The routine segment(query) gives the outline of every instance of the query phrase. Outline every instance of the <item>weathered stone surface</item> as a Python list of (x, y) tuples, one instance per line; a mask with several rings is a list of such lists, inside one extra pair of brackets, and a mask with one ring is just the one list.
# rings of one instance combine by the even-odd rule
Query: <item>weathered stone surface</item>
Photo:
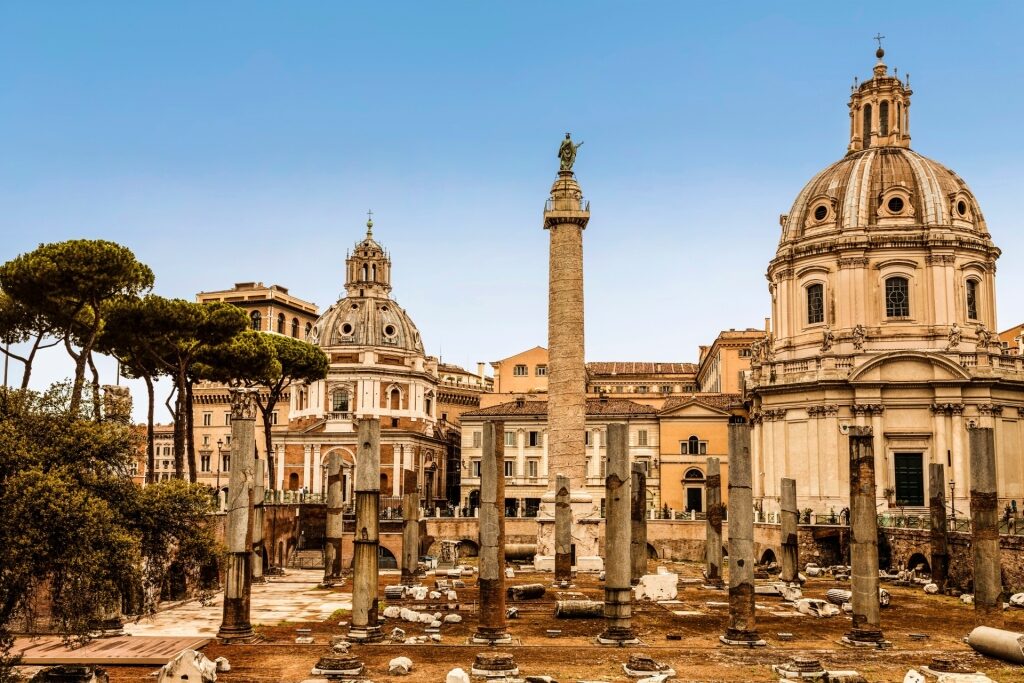
[(470, 683), (470, 677), (462, 668), (455, 668), (446, 675), (445, 683)]
[(811, 598), (802, 598), (795, 603), (795, 607), (800, 613), (823, 618), (838, 616), (842, 612), (837, 606), (823, 600)]
[(648, 574), (640, 577), (638, 584), (633, 587), (635, 599), (649, 601), (674, 600), (678, 594), (678, 575), (673, 573), (657, 574)]
[(414, 666), (410, 658), (402, 656), (391, 659), (388, 666), (388, 673), (391, 675), (408, 675)]
[(158, 683), (178, 683), (184, 680), (190, 681), (190, 683), (213, 683), (217, 678), (216, 674), (217, 668), (215, 663), (207, 658), (202, 653), (189, 649), (185, 649), (160, 669), (157, 678)]

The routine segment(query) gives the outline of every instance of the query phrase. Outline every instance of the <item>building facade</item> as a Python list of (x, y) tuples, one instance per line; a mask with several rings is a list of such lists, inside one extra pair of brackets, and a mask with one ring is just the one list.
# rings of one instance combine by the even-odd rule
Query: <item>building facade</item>
[(1024, 497), (1024, 370), (1021, 356), (1008, 354), (996, 340), (995, 262), (999, 255), (975, 196), (959, 175), (910, 149), (910, 83), (889, 73), (880, 49), (872, 77), (855, 88), (849, 100), (850, 134), (847, 155), (812, 178), (781, 220), (782, 236), (767, 273), (772, 309), (771, 333), (754, 343), (749, 391), (753, 427), (754, 495), (767, 509), (778, 509), (779, 479), (786, 476), (797, 480), (798, 506), (824, 512), (843, 509), (849, 501), (848, 425), (871, 426), (875, 442), (877, 493), (879, 508), (921, 508), (928, 504), (928, 463), (943, 463), (957, 510), (968, 510), (969, 491), (968, 428), (994, 427), (1000, 499), (1004, 502)]

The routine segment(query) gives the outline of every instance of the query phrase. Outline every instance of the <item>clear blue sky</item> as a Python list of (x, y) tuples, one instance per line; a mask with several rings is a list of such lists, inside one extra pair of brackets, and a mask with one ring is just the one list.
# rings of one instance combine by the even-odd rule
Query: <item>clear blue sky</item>
[[(366, 209), (375, 210), (376, 235), (394, 258), (394, 297), (414, 316), (430, 353), (470, 367), (546, 342), (546, 240), (540, 213), (557, 166), (555, 150), (566, 129), (585, 142), (575, 170), (593, 208), (586, 236), (587, 356), (592, 360), (692, 360), (720, 329), (761, 325), (770, 308), (764, 273), (779, 235), (778, 219), (813, 173), (844, 155), (849, 125), (846, 104), (852, 77), (869, 78), (877, 31), (886, 35), (887, 63), (912, 76), (914, 149), (957, 170), (976, 192), (1002, 256), (998, 266), (1000, 328), (1024, 321), (1024, 238), (1020, 231), (1024, 48), (1021, 3), (908, 2), (812, 3), (339, 2), (2, 3), (0, 18), (0, 260), (44, 242), (79, 237), (108, 238), (128, 245), (156, 271), (159, 294), (185, 297), (248, 280), (279, 283), (326, 308), (342, 292), (344, 252), (362, 235)], [(71, 370), (55, 351), (37, 370), (40, 385)]]

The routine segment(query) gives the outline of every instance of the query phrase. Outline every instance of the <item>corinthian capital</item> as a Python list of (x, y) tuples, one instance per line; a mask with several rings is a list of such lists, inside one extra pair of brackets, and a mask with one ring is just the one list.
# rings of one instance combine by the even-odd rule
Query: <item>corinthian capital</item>
[(231, 387), (230, 392), (231, 414), (232, 420), (241, 419), (255, 419), (257, 410), (256, 401), (256, 396), (259, 389), (242, 387)]

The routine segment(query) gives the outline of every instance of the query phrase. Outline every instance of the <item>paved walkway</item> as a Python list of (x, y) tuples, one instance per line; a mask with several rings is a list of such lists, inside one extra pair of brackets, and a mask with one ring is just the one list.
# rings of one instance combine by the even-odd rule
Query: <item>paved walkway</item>
[[(323, 621), (338, 609), (351, 610), (351, 593), (335, 589), (321, 589), (317, 586), (323, 575), (323, 570), (305, 570), (289, 569), (285, 577), (268, 577), (266, 584), (253, 584), (251, 598), (251, 621), (254, 626), (259, 624), (274, 625), (284, 621), (295, 622)], [(214, 637), (220, 625), (223, 611), (223, 594), (219, 593), (209, 604), (202, 605), (197, 601), (191, 601), (125, 625), (126, 633), (141, 636), (181, 636)], [(342, 588), (349, 589), (350, 583)]]

